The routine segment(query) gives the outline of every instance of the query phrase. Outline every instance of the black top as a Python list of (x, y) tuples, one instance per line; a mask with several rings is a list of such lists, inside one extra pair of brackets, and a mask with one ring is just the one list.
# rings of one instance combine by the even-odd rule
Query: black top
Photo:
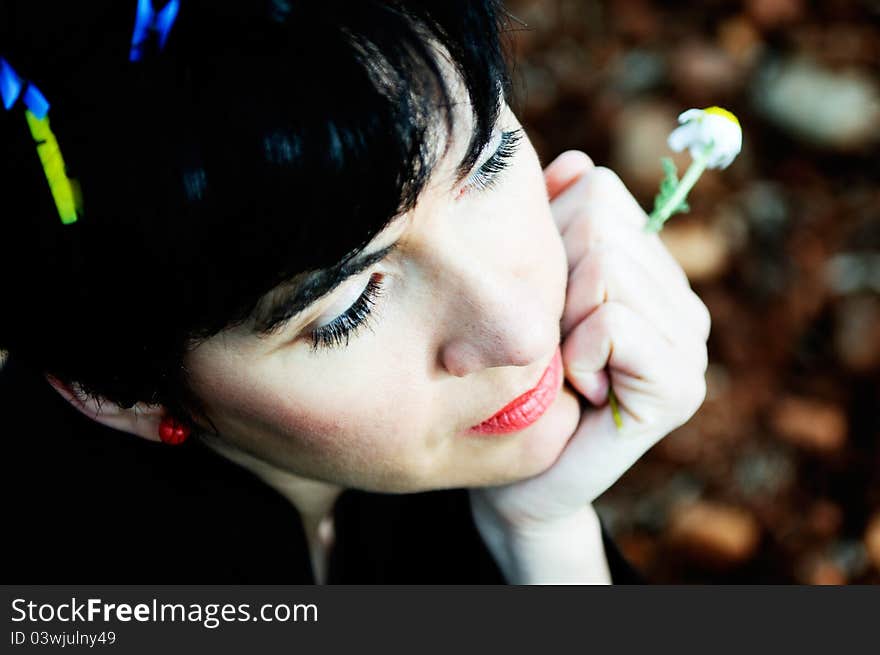
[[(314, 582), (306, 540), (297, 511), (290, 502), (245, 469), (221, 457), (195, 439), (175, 448), (150, 442), (101, 426), (76, 412), (39, 375), (10, 361), (0, 374), (0, 417), (7, 470), (4, 476), (5, 580), (9, 583), (112, 583), (191, 584), (242, 583), (309, 584)], [(466, 489), (399, 495), (346, 490), (334, 505), (335, 544), (330, 553), (328, 583), (453, 584), (505, 583), (503, 577), (478, 534), (472, 518)], [(613, 579), (617, 583), (642, 582), (603, 533)]]

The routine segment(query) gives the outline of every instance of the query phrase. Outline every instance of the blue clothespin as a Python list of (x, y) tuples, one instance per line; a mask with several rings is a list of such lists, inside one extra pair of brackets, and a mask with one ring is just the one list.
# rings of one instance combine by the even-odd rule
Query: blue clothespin
[(150, 37), (151, 30), (157, 34), (159, 49), (163, 49), (179, 10), (179, 0), (170, 0), (163, 9), (157, 12), (154, 8), (151, 0), (138, 0), (135, 24), (131, 44), (130, 61), (140, 61), (143, 56), (143, 46)]
[(2, 96), (3, 103), (6, 110), (10, 110), (20, 95), (23, 84), (22, 80), (15, 72), (5, 59), (0, 58), (0, 96)]
[(10, 111), (20, 96), (26, 107), (39, 119), (44, 119), (49, 109), (50, 105), (46, 98), (32, 83), (26, 83), (15, 71), (4, 58), (0, 58), (0, 95), (5, 109)]

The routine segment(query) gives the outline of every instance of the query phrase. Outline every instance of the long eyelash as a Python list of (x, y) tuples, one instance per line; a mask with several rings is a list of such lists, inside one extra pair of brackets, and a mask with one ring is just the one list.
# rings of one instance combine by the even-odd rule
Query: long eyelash
[(312, 351), (316, 352), (320, 348), (330, 348), (348, 345), (351, 336), (355, 334), (360, 327), (369, 325), (367, 321), (378, 298), (382, 293), (381, 274), (373, 274), (360, 297), (341, 315), (327, 325), (315, 329), (310, 333), (312, 337)]
[(508, 167), (510, 161), (516, 153), (523, 136), (522, 128), (514, 130), (502, 132), (500, 144), (494, 154), (467, 178), (466, 187), (482, 191), (490, 188), (496, 184), (499, 178), (499, 174)]

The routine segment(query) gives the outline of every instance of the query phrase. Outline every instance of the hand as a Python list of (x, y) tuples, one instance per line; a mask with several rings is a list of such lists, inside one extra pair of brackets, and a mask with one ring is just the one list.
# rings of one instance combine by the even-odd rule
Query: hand
[[(625, 472), (650, 446), (691, 417), (705, 398), (706, 344), (711, 324), (707, 308), (691, 290), (685, 274), (656, 235), (643, 231), (648, 218), (617, 176), (607, 168), (596, 167), (584, 153), (570, 151), (561, 155), (544, 170), (552, 212), (565, 245), (569, 266), (566, 304), (561, 324), (563, 361), (567, 381), (595, 407), (585, 410), (577, 428), (554, 465), (538, 476), (508, 485), (470, 490), (474, 515), (484, 536), (490, 531), (528, 534), (559, 533), (558, 526), (566, 525)], [(624, 428), (617, 430), (608, 401), (609, 381), (617, 395)]]

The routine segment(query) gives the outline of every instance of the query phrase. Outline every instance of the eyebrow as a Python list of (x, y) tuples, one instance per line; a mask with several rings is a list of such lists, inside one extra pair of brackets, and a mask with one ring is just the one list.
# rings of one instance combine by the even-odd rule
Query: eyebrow
[(254, 323), (253, 331), (259, 335), (266, 336), (297, 316), (313, 303), (330, 293), (342, 283), (385, 258), (398, 246), (399, 240), (392, 244), (372, 253), (357, 255), (328, 268), (301, 274), (270, 292), (258, 305), (253, 313)]

